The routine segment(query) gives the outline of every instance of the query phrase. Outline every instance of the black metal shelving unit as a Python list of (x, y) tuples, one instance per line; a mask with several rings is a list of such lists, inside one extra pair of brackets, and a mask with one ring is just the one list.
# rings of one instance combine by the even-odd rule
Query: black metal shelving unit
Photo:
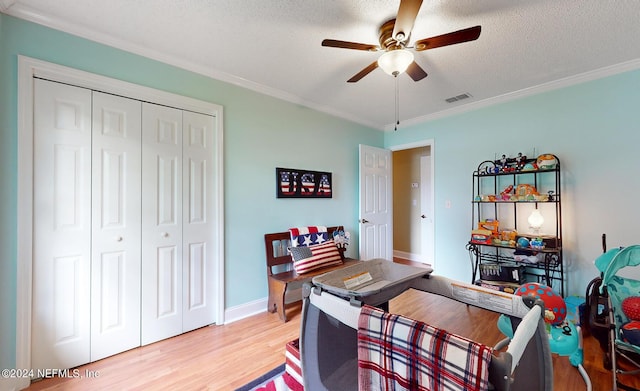
[[(499, 169), (496, 161), (485, 161), (480, 163), (472, 176), (472, 229), (476, 229), (479, 222), (487, 220), (498, 220), (501, 229), (506, 229), (505, 224), (516, 231), (518, 238), (523, 237), (530, 239), (539, 237), (543, 240), (544, 248), (540, 249), (526, 248), (493, 238), (490, 244), (482, 244), (469, 241), (466, 246), (472, 260), (472, 283), (477, 283), (480, 275), (480, 264), (503, 264), (524, 266), (526, 280), (543, 283), (553, 288), (564, 297), (565, 285), (562, 243), (561, 161), (554, 155), (550, 155), (555, 158), (556, 166), (539, 169), (531, 169), (537, 159), (525, 159), (517, 167), (513, 165), (504, 170)], [(534, 208), (539, 209), (545, 217), (545, 234), (528, 232), (526, 223), (528, 212)], [(535, 188), (539, 194), (516, 194), (507, 200), (500, 197), (501, 190), (511, 185), (518, 190), (519, 186)], [(514, 259), (513, 252), (518, 249), (531, 251), (537, 253), (539, 261), (535, 263), (521, 262)]]

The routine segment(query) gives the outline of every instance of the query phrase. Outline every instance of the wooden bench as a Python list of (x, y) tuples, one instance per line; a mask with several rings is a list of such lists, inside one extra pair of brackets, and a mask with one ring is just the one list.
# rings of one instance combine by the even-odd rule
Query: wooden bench
[[(335, 265), (315, 270), (301, 275), (297, 274), (293, 267), (293, 260), (287, 249), (290, 244), (290, 232), (282, 232), (265, 234), (266, 261), (268, 281), (268, 311), (272, 313), (277, 312), (280, 318), (283, 322), (287, 321), (285, 306), (285, 294), (290, 283), (297, 282), (301, 283), (311, 281), (313, 277), (331, 271), (355, 264), (358, 260), (343, 257), (345, 249), (338, 247), (343, 261), (343, 265)], [(339, 227), (328, 227), (327, 229), (330, 238)]]

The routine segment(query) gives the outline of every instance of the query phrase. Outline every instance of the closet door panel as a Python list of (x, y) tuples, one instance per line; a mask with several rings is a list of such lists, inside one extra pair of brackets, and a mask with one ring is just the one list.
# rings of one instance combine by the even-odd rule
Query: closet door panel
[(91, 361), (95, 361), (140, 345), (141, 229), (141, 101), (101, 93), (93, 92), (93, 119), (92, 245), (91, 344)]
[(147, 344), (182, 333), (182, 175), (182, 114), (180, 110), (152, 104), (143, 103), (142, 201), (142, 273), (142, 344)]
[(84, 89), (43, 80), (34, 79), (34, 136), (33, 251), (32, 353), (32, 368), (37, 369), (74, 367), (89, 361), (90, 349), (90, 305), (91, 199), (91, 91)]
[(184, 164), (183, 175), (183, 192), (184, 196), (183, 211), (183, 243), (184, 247), (183, 270), (184, 300), (183, 331), (189, 331), (215, 322), (216, 304), (214, 298), (214, 244), (213, 238), (214, 207), (210, 204), (214, 190), (213, 165), (215, 147), (214, 142), (214, 117), (186, 111), (183, 114), (183, 160)]

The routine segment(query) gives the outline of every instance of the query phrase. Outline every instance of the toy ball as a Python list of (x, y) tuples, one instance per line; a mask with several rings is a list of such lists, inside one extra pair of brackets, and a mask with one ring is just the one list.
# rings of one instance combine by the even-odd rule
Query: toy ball
[(544, 248), (544, 243), (542, 239), (540, 238), (534, 238), (536, 239), (531, 239), (530, 244), (530, 246), (534, 249), (540, 249)]
[(551, 311), (553, 314), (553, 320), (551, 317), (545, 316), (545, 322), (555, 325), (561, 324), (565, 319), (567, 312), (566, 305), (562, 297), (555, 292), (549, 287), (545, 285), (537, 283), (525, 283), (518, 288), (516, 295), (523, 297), (532, 297), (541, 299), (544, 303), (545, 307), (545, 312)]
[(622, 325), (620, 329), (622, 340), (631, 344), (640, 346), (640, 321), (632, 321)]
[(627, 316), (627, 318), (631, 320), (640, 321), (640, 296), (632, 296), (625, 298), (622, 302), (622, 309), (623, 313)]
[(517, 239), (517, 245), (520, 247), (526, 248), (529, 247), (530, 243), (528, 239), (524, 237), (521, 237)]
[(557, 160), (555, 156), (551, 154), (543, 154), (539, 156), (538, 157), (536, 161), (536, 162), (539, 169), (553, 169), (555, 168), (557, 164)]

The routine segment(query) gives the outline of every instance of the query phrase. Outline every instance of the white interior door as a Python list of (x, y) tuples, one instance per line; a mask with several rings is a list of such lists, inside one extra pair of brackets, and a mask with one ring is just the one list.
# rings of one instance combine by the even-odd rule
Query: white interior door
[(184, 111), (183, 116), (183, 251), (183, 333), (215, 322), (217, 306), (215, 298), (215, 243), (213, 239), (215, 232), (215, 208), (210, 204), (213, 199), (215, 174), (213, 161), (215, 146), (215, 123), (212, 116)]
[(34, 82), (34, 126), (33, 265), (32, 338), (31, 342), (32, 352), (31, 369), (59, 368), (71, 368), (90, 361), (90, 277), (91, 235), (91, 90), (37, 79)]
[(141, 101), (101, 93), (93, 92), (92, 201), (92, 256), (91, 289), (91, 362), (141, 345), (140, 344), (141, 210), (140, 184), (141, 180)]
[(360, 259), (367, 260), (378, 258), (393, 260), (392, 249), (392, 166), (391, 151), (379, 148), (363, 145), (359, 145), (359, 183), (360, 201), (359, 210), (360, 214), (359, 245), (359, 251)]
[(182, 292), (182, 199), (182, 110), (143, 102), (142, 127), (143, 146), (142, 159), (142, 313), (141, 341), (143, 345), (180, 334), (182, 330), (183, 297)]
[(420, 258), (421, 262), (431, 265), (432, 269), (434, 266), (434, 233), (433, 190), (432, 163), (431, 156), (420, 156), (420, 172), (421, 222), (421, 254)]

